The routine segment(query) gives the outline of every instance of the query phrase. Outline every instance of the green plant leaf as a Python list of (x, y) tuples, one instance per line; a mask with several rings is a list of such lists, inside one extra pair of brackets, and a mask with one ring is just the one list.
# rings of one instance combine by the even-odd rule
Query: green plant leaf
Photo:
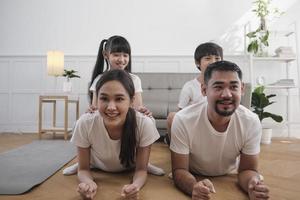
[(283, 120), (282, 117), (282, 116), (274, 114), (267, 112), (264, 111), (264, 108), (276, 102), (274, 101), (270, 101), (269, 99), (276, 96), (277, 95), (273, 94), (266, 95), (264, 92), (265, 87), (263, 86), (257, 86), (252, 93), (251, 106), (253, 108), (253, 112), (257, 114), (261, 122), (264, 118), (266, 118), (270, 117), (271, 118), (275, 121), (277, 122), (281, 122)]
[(248, 46), (247, 51), (250, 52), (257, 53), (258, 49), (258, 41), (257, 40), (253, 40)]
[(70, 70), (64, 69), (64, 73), (63, 76), (69, 78), (67, 79), (74, 78), (80, 78), (80, 76), (76, 74), (78, 72), (74, 70)]
[(254, 32), (250, 32), (245, 35), (250, 38), (255, 38), (256, 36), (256, 31), (252, 31)]
[(268, 118), (269, 117), (273, 119), (274, 121), (278, 122), (282, 122), (283, 120), (282, 116), (281, 116), (267, 112), (263, 112), (262, 120), (263, 119)]

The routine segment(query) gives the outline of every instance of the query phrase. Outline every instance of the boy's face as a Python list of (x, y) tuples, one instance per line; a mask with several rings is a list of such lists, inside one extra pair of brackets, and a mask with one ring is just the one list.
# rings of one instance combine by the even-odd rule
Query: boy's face
[(199, 65), (201, 72), (201, 73), (205, 74), (204, 73), (208, 65), (218, 61), (220, 61), (223, 59), (219, 56), (215, 55), (209, 55), (202, 57), (200, 61), (197, 61), (199, 62), (195, 64), (198, 65)]

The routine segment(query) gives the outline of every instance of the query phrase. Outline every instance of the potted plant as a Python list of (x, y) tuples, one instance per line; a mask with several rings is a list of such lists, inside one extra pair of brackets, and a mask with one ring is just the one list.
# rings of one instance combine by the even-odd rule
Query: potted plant
[[(264, 92), (265, 87), (261, 85), (261, 86), (256, 87), (252, 93), (251, 106), (253, 108), (253, 112), (257, 114), (259, 118), (260, 121), (262, 122), (263, 119), (267, 118), (271, 118), (275, 121), (278, 122), (282, 122), (283, 120), (282, 116), (270, 113), (271, 112), (266, 112), (265, 109), (268, 106), (276, 102), (274, 101), (270, 101), (271, 98), (277, 96), (274, 94), (266, 95)], [(262, 136), (261, 143), (266, 144), (271, 144), (272, 130), (273, 129), (264, 127), (262, 132)]]
[(269, 31), (267, 28), (266, 23), (267, 17), (271, 14), (279, 15), (283, 14), (276, 8), (271, 8), (271, 0), (255, 0), (253, 3), (255, 7), (252, 11), (254, 12), (259, 19), (260, 23), (258, 28), (254, 31), (247, 33), (246, 36), (250, 39), (250, 43), (248, 44), (247, 51), (251, 53), (251, 52), (255, 54), (253, 55), (260, 56), (268, 56), (267, 49), (269, 45)]
[(70, 70), (64, 69), (64, 72), (62, 76), (67, 77), (67, 82), (64, 82), (63, 85), (63, 91), (66, 92), (71, 92), (72, 88), (72, 82), (69, 80), (72, 78), (80, 78), (80, 76), (76, 74), (78, 72), (74, 70)]

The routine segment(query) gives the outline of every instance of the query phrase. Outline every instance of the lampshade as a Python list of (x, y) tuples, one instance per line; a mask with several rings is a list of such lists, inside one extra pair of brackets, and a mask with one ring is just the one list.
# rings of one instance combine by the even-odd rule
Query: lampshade
[(63, 75), (64, 71), (64, 53), (61, 51), (48, 51), (47, 54), (47, 71), (48, 75), (55, 76), (59, 76)]

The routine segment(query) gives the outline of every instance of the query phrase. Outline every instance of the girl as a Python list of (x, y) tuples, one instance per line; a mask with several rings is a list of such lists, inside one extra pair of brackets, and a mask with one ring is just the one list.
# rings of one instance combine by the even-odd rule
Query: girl
[[(129, 72), (131, 79), (133, 82), (135, 90), (134, 98), (132, 107), (147, 116), (151, 117), (151, 112), (147, 108), (143, 106), (141, 92), (142, 92), (141, 81), (139, 77), (131, 73), (131, 50), (130, 46), (128, 42), (124, 37), (120, 36), (113, 36), (108, 39), (105, 39), (101, 41), (95, 66), (93, 72), (91, 80), (89, 96), (90, 96), (91, 104), (88, 112), (93, 112), (97, 109), (96, 86), (97, 83), (104, 71), (107, 71), (113, 69), (120, 69)], [(156, 175), (164, 175), (165, 172), (161, 169), (149, 163), (148, 168), (149, 173)], [(75, 164), (71, 166), (64, 169), (63, 172), (64, 175), (71, 175), (77, 172), (78, 165)], [(107, 67), (104, 69), (105, 62)]]
[(78, 167), (78, 177), (79, 181), (78, 190), (82, 197), (87, 198), (93, 198), (97, 191), (97, 185), (94, 181), (90, 171), (90, 164), (102, 170), (110, 172), (117, 172), (135, 168), (132, 184), (124, 185), (120, 195), (126, 198), (137, 199), (138, 192), (145, 182), (147, 177), (147, 166), (149, 159), (151, 145), (159, 138), (159, 134), (154, 124), (150, 118), (134, 110), (132, 106), (135, 93), (134, 86), (130, 75), (123, 70), (116, 69), (105, 72), (101, 77), (99, 81), (96, 85), (96, 96), (98, 100), (97, 106), (98, 110), (92, 113), (87, 113), (81, 116), (79, 120), (77, 121), (71, 141), (77, 146), (79, 166)]
[[(103, 72), (112, 69), (123, 69), (129, 73), (134, 84), (135, 90), (135, 96), (133, 104), (133, 107), (143, 113), (149, 116), (150, 112), (147, 108), (143, 107), (141, 94), (142, 90), (141, 81), (139, 77), (131, 73), (131, 50), (130, 46), (128, 42), (124, 37), (118, 36), (112, 36), (107, 40), (105, 39), (101, 41), (95, 66), (93, 72), (90, 84), (89, 92), (91, 103), (91, 110), (95, 109), (97, 103), (95, 97), (94, 99), (95, 93), (95, 87), (97, 82), (100, 78)], [(104, 70), (104, 63), (106, 64), (106, 68)]]

